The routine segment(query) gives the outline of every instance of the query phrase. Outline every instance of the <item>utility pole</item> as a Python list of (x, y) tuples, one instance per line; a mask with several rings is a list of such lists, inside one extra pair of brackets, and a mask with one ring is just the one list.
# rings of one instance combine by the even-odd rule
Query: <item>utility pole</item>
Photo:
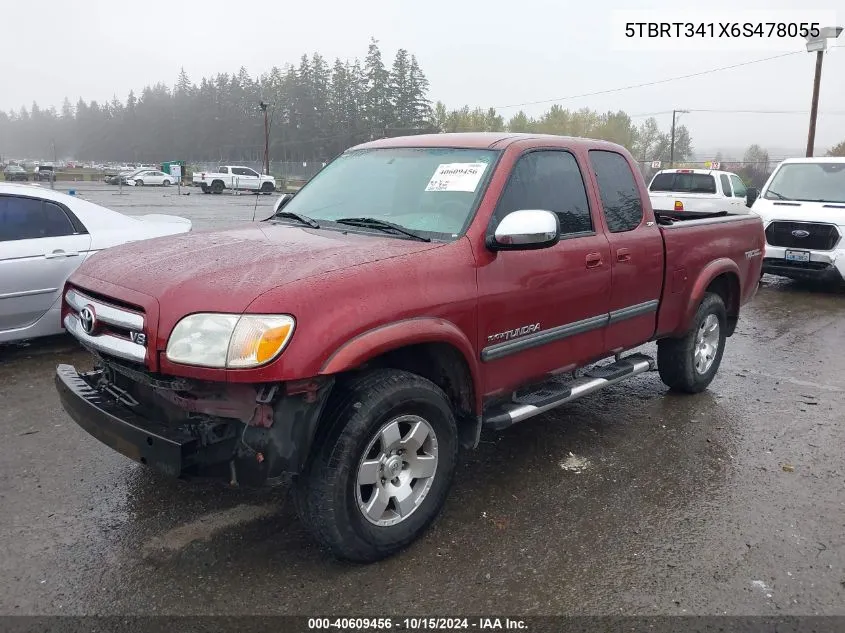
[(267, 109), (269, 105), (262, 100), (259, 105), (264, 115), (264, 134), (265, 138), (264, 161), (264, 175), (270, 175), (269, 158), (269, 129)]
[(806, 157), (812, 157), (814, 152), (814, 145), (819, 97), (821, 75), (824, 51), (820, 50), (817, 52), (813, 90), (808, 137), (806, 152)]
[(54, 184), (55, 180), (55, 171), (57, 168), (57, 159), (55, 141), (53, 138), (51, 141), (53, 152), (54, 161), (53, 162), (53, 168), (52, 172), (50, 176), (51, 185), (51, 189), (56, 189)]
[(806, 153), (806, 157), (812, 157), (814, 152), (814, 146), (821, 75), (824, 53), (827, 48), (827, 41), (830, 39), (837, 39), (843, 30), (842, 26), (829, 26), (817, 30), (813, 36), (806, 37), (807, 41), (807, 52), (816, 52), (816, 60), (815, 71), (808, 138)]
[(673, 168), (674, 166), (675, 145), (676, 129), (676, 114), (685, 113), (690, 112), (686, 110), (673, 110), (672, 113), (671, 139), (670, 142), (670, 155), (669, 168)]

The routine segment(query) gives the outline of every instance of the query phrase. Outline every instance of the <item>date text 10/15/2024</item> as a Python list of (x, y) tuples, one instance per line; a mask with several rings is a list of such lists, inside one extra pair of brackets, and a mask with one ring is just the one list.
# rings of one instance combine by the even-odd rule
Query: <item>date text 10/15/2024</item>
[(308, 630), (338, 630), (345, 631), (368, 630), (484, 630), (516, 630), (527, 631), (528, 627), (524, 620), (516, 618), (480, 617), (469, 618), (408, 617), (401, 618), (308, 618)]

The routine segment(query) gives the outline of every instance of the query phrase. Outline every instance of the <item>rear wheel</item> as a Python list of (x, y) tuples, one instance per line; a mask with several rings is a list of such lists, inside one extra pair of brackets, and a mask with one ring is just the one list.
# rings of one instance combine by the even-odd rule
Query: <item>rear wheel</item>
[(211, 186), (211, 189), (212, 193), (217, 194), (221, 194), (224, 188), (223, 182), (219, 181), (214, 181)]
[(447, 397), (439, 387), (419, 376), (399, 370), (376, 370), (355, 376), (337, 386), (326, 414), (328, 426), (304, 472), (298, 477), (294, 491), (299, 516), (311, 533), (337, 557), (360, 562), (372, 562), (394, 554), (419, 537), (440, 513), (450, 486), (457, 461), (458, 443), (456, 422)]
[(715, 376), (721, 363), (726, 337), (727, 318), (725, 305), (721, 297), (713, 293), (706, 293), (693, 319), (691, 329), (682, 338), (664, 339), (658, 341), (658, 370), (662, 381), (673, 390), (686, 393), (699, 393), (707, 388)]

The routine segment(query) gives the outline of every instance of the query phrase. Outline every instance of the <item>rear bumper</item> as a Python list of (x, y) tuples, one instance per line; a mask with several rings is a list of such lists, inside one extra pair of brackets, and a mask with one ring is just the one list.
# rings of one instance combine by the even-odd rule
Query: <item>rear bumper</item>
[(71, 365), (59, 365), (56, 371), (55, 382), (62, 406), (76, 423), (99, 441), (122, 454), (167, 475), (178, 477), (186, 467), (194, 463), (193, 457), (197, 449), (197, 441), (185, 430), (180, 427), (172, 427), (140, 417), (127, 407), (112, 399), (94, 387), (101, 374), (99, 371), (80, 375)]

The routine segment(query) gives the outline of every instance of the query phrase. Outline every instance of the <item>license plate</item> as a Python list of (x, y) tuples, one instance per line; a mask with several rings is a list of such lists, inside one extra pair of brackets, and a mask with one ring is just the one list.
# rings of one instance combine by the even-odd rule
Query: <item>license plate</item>
[(810, 253), (806, 251), (786, 250), (785, 255), (786, 261), (801, 262), (810, 262)]

